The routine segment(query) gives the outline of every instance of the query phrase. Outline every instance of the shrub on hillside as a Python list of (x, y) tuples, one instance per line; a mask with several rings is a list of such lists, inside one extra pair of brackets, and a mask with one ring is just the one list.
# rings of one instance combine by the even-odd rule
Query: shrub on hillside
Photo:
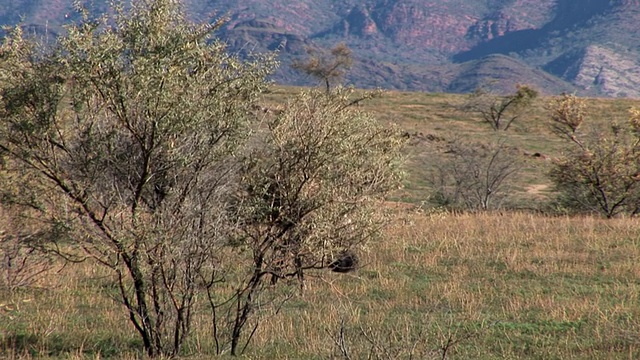
[(571, 95), (563, 95), (553, 101), (551, 119), (552, 130), (565, 141), (565, 154), (553, 162), (553, 167), (550, 173), (550, 177), (559, 192), (559, 203), (570, 210), (596, 212), (610, 218), (620, 214), (635, 215), (640, 211), (640, 112), (636, 110), (631, 111), (629, 122), (621, 124), (613, 122), (599, 127), (589, 127), (586, 123), (585, 100)]

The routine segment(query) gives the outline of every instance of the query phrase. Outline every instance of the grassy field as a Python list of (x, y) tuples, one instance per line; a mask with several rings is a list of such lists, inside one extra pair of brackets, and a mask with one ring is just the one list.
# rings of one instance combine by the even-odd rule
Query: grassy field
[[(467, 141), (486, 142), (489, 138), (504, 138), (523, 162), (522, 168), (512, 182), (509, 206), (513, 208), (542, 210), (551, 198), (551, 184), (547, 177), (551, 159), (562, 153), (563, 143), (550, 129), (550, 97), (538, 97), (508, 130), (495, 132), (475, 114), (460, 110), (462, 104), (468, 101), (468, 95), (455, 94), (406, 92), (389, 91), (377, 98), (361, 103), (364, 109), (371, 112), (384, 123), (395, 124), (410, 137), (408, 149), (407, 180), (404, 192), (398, 196), (398, 200), (421, 205), (427, 201), (431, 190), (428, 180), (434, 159), (443, 154), (434, 150), (434, 143), (444, 143), (458, 138)], [(640, 101), (632, 99), (588, 99), (584, 128), (615, 122), (628, 122), (629, 110), (632, 106), (640, 107)], [(293, 87), (281, 87), (274, 90), (266, 99), (274, 108), (282, 99), (292, 95), (301, 89)], [(540, 157), (530, 156), (539, 153)]]
[[(406, 193), (398, 195), (413, 204), (392, 202), (387, 206), (393, 220), (381, 240), (369, 244), (361, 256), (362, 268), (352, 274), (336, 274), (322, 270), (310, 274), (305, 292), (294, 297), (276, 314), (272, 308), (260, 311), (262, 321), (244, 357), (248, 359), (588, 359), (640, 359), (640, 240), (638, 219), (623, 218), (608, 220), (592, 217), (545, 216), (521, 211), (466, 214), (427, 209), (419, 205), (429, 194), (421, 178), (426, 170), (420, 167), (430, 155), (419, 135), (433, 135), (448, 138), (454, 134), (480, 138), (491, 132), (488, 126), (455, 108), (465, 100), (461, 95), (402, 93), (392, 92), (363, 106), (385, 122), (394, 122), (413, 137), (406, 171), (409, 175)], [(0, 290), (0, 358), (15, 359), (45, 358), (76, 359), (103, 358), (140, 359), (142, 346), (121, 305), (116, 302), (104, 270), (87, 262), (55, 266), (32, 286), (14, 291)], [(530, 113), (509, 132), (521, 154), (539, 152), (550, 157), (559, 155), (560, 144), (546, 128), (545, 106), (549, 99), (539, 99)], [(517, 187), (523, 201), (546, 201), (550, 193), (544, 171), (547, 165), (544, 160), (527, 158), (528, 169)], [(195, 335), (183, 349), (186, 359), (211, 359), (212, 341), (208, 317), (195, 317)], [(624, 120), (632, 100), (590, 100), (590, 114), (599, 121)], [(273, 103), (298, 89), (281, 87), (270, 94)], [(12, 225), (0, 218), (0, 229)]]
[[(362, 256), (364, 267), (354, 274), (341, 275), (327, 272), (313, 272), (304, 294), (294, 297), (277, 315), (264, 311), (263, 320), (245, 357), (252, 359), (317, 359), (342, 358), (334, 341), (343, 328), (345, 348), (352, 359), (366, 358), (372, 352), (380, 358), (408, 358), (412, 351), (415, 358), (443, 358), (443, 349), (447, 348), (446, 358), (463, 359), (533, 359), (608, 358), (637, 359), (640, 353), (640, 246), (636, 222), (625, 219), (606, 220), (587, 217), (546, 217), (523, 213), (495, 214), (472, 214), (424, 213), (402, 207), (394, 210), (395, 218), (382, 241), (371, 245)], [(0, 353), (3, 358), (137, 358), (140, 344), (122, 309), (109, 295), (113, 289), (106, 287), (102, 270), (85, 262), (48, 273), (35, 288), (0, 294)], [(194, 325), (199, 335), (188, 343), (184, 353), (195, 359), (210, 358), (211, 344), (207, 320), (196, 317)]]

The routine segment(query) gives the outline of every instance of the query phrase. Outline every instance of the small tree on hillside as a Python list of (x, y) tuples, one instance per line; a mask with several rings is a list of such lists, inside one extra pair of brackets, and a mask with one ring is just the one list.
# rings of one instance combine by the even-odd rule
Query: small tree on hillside
[(444, 154), (440, 156), (433, 166), (433, 171), (430, 181), (435, 191), (432, 199), (436, 204), (448, 207), (478, 210), (487, 210), (499, 208), (508, 196), (509, 183), (522, 167), (521, 161), (502, 138), (490, 143), (475, 143), (465, 142), (458, 139), (450, 143), (446, 149)]
[(634, 215), (640, 211), (640, 111), (632, 110), (629, 123), (625, 124), (613, 123), (584, 131), (580, 131), (585, 127), (585, 101), (572, 95), (564, 95), (552, 101), (551, 128), (560, 137), (566, 141), (566, 153), (555, 161), (550, 176), (560, 192), (560, 203), (573, 210), (598, 212), (609, 218), (622, 213)]
[(536, 90), (526, 85), (518, 85), (515, 93), (505, 96), (501, 96), (488, 93), (480, 88), (470, 95), (469, 100), (461, 107), (466, 111), (479, 114), (483, 121), (489, 124), (495, 131), (502, 130), (506, 130), (521, 116), (531, 103), (539, 94)]
[(338, 83), (342, 80), (347, 70), (351, 68), (353, 60), (352, 57), (352, 51), (343, 42), (330, 49), (331, 50), (309, 47), (306, 50), (309, 58), (305, 60), (298, 60), (293, 62), (292, 67), (293, 68), (316, 78), (325, 84), (327, 94), (330, 90), (331, 84)]

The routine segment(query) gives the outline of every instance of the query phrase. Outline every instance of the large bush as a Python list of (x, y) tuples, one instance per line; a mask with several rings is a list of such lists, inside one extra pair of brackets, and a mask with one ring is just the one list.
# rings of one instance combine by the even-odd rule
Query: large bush
[(305, 94), (291, 101), (277, 116), (256, 112), (259, 95), (269, 86), (265, 78), (276, 66), (271, 54), (245, 62), (227, 53), (224, 45), (210, 35), (220, 24), (190, 24), (176, 0), (138, 0), (127, 6), (117, 1), (109, 15), (95, 19), (85, 12), (81, 22), (69, 27), (54, 47), (43, 48), (16, 28), (2, 43), (0, 63), (0, 149), (20, 172), (36, 183), (17, 204), (34, 204), (41, 213), (40, 220), (58, 225), (72, 239), (64, 243), (49, 242), (49, 249), (70, 260), (90, 259), (110, 270), (124, 307), (149, 356), (176, 355), (190, 336), (194, 312), (207, 308), (213, 322), (216, 352), (240, 353), (252, 335), (242, 330), (259, 325), (250, 318), (262, 304), (260, 295), (271, 291), (270, 303), (279, 300), (270, 279), (289, 278), (302, 282), (304, 270), (325, 266), (325, 258), (370, 238), (379, 227), (373, 204), (399, 185), (397, 163), (400, 143), (395, 133), (382, 128), (367, 115), (350, 108), (346, 94)]

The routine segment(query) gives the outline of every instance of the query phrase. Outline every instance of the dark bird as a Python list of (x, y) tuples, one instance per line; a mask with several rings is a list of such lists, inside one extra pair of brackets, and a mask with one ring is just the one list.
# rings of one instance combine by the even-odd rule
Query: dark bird
[(334, 272), (345, 273), (353, 271), (357, 268), (358, 262), (358, 257), (354, 252), (349, 250), (344, 250), (346, 251), (341, 252), (337, 259), (330, 263), (328, 267)]

